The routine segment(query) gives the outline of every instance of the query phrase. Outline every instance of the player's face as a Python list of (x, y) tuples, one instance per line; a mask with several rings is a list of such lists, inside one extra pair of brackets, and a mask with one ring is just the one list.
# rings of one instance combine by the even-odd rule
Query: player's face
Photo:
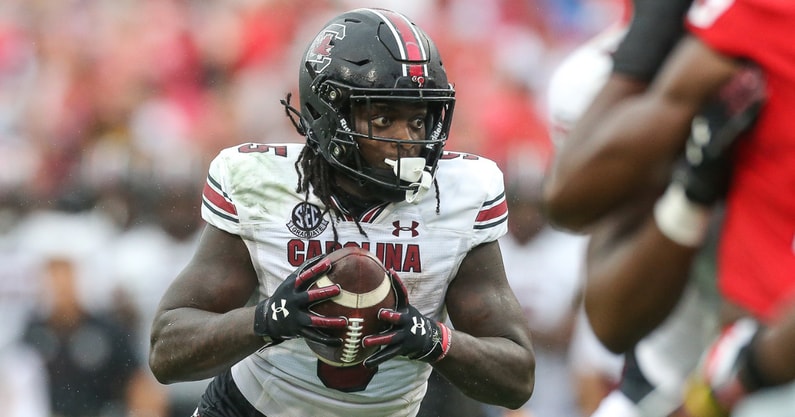
[[(410, 141), (417, 140), (424, 140), (426, 136), (426, 125), (427, 105), (422, 103), (393, 102), (389, 103), (373, 103), (369, 106), (362, 105), (353, 107), (353, 112), (356, 131), (373, 137), (377, 137)], [(383, 168), (389, 167), (383, 162), (386, 157), (395, 160), (399, 157), (415, 157), (420, 155), (421, 145), (415, 145), (371, 139), (357, 139), (362, 156), (372, 167)]]

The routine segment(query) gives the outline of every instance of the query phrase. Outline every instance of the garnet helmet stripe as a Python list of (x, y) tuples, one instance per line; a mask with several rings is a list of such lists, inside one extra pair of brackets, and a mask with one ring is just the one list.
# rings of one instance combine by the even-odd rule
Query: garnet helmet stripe
[[(380, 17), (389, 28), (398, 46), (401, 56), (401, 60), (408, 61), (427, 61), (427, 52), (419, 34), (413, 24), (403, 15), (383, 9), (376, 10), (370, 9), (373, 13)], [(425, 76), (427, 73), (427, 65), (423, 64), (407, 64), (403, 63), (403, 76)]]

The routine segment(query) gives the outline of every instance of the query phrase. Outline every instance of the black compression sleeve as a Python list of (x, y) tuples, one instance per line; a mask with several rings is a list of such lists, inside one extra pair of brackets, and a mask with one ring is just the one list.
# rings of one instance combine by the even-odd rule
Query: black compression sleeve
[(644, 81), (649, 81), (654, 78), (662, 63), (684, 32), (684, 16), (693, 0), (633, 0), (633, 16), (627, 33), (613, 56), (614, 62), (613, 72), (629, 76)]

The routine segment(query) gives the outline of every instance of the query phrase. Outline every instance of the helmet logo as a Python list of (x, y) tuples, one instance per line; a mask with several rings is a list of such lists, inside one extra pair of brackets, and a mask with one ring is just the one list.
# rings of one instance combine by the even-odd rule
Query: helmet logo
[(332, 62), (331, 51), (334, 47), (334, 40), (344, 39), (346, 30), (346, 26), (335, 23), (328, 26), (315, 37), (307, 52), (306, 61), (314, 64), (314, 70), (318, 73), (322, 72)]
[(411, 80), (417, 84), (419, 88), (422, 88), (424, 85), (425, 81), (425, 77), (423, 76), (416, 76), (416, 75), (411, 77)]

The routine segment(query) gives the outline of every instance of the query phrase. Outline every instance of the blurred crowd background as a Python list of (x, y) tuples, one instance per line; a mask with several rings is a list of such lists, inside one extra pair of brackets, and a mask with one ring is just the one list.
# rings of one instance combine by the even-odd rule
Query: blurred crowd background
[(457, 92), (456, 115), (447, 149), (476, 153), (495, 159), (507, 173), (541, 171), (552, 153), (545, 104), (545, 89), (552, 70), (571, 50), (618, 19), (621, 0), (300, 0), (3, 0), (0, 4), (0, 316), (0, 403), (11, 416), (121, 416), (134, 407), (138, 416), (189, 416), (203, 382), (164, 387), (154, 382), (146, 366), (149, 324), (161, 294), (191, 255), (200, 226), (200, 194), (209, 161), (224, 147), (243, 142), (301, 142), (278, 101), (288, 93), (296, 93), (300, 54), (325, 21), (344, 10), (366, 6), (387, 7), (409, 15), (434, 38)]

